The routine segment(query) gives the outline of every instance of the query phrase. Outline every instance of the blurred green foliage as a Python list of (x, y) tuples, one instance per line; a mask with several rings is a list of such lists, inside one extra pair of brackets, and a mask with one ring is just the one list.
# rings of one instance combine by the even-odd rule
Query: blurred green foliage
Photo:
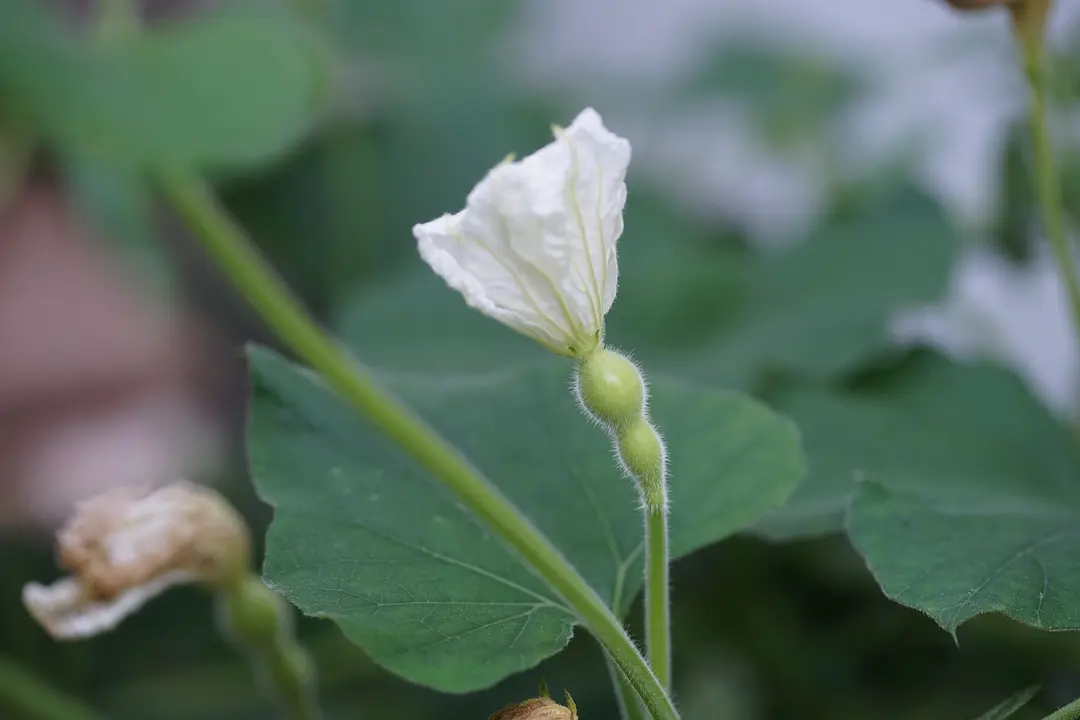
[[(1074, 628), (1080, 590), (1072, 576), (1080, 549), (1039, 544), (1049, 518), (1074, 528), (1076, 456), (1061, 427), (1006, 370), (955, 364), (925, 352), (898, 355), (888, 342), (887, 322), (896, 309), (940, 297), (963, 238), (937, 202), (892, 172), (858, 178), (793, 249), (764, 252), (736, 224), (695, 218), (635, 165), (621, 249), (622, 282), (609, 325), (611, 342), (632, 351), (648, 367), (705, 386), (748, 390), (798, 421), (811, 470), (793, 503), (752, 529), (756, 537), (739, 537), (682, 559), (674, 568), (677, 694), (689, 720), (757, 718), (962, 720), (975, 717), (1021, 688), (1040, 683), (1044, 689), (1014, 717), (1036, 718), (1080, 693), (1080, 646), (1073, 634), (1044, 635), (997, 616), (978, 618), (961, 630), (959, 646), (928, 617), (887, 600), (852, 547), (837, 534), (857, 478), (865, 478), (851, 522), (856, 544), (893, 597), (931, 612), (950, 629), (970, 611), (1026, 608), (1025, 621)], [(590, 98), (539, 93), (518, 78), (507, 41), (519, 6), (507, 0), (318, 2), (310, 24), (277, 2), (242, 2), (138, 36), (74, 41), (35, 2), (10, 0), (0, 23), (0, 127), (4, 127), (0, 196), (31, 146), (61, 160), (68, 187), (91, 221), (164, 296), (205, 294), (206, 275), (174, 262), (143, 170), (167, 164), (192, 165), (214, 175), (228, 204), (307, 303), (382, 373), (486, 372), (535, 358), (531, 344), (467, 309), (415, 257), (411, 225), (457, 209), (478, 177), (509, 152), (525, 153), (548, 140), (548, 123), (563, 121)], [(6, 660), (116, 718), (168, 720), (265, 718), (269, 712), (244, 663), (216, 636), (209, 600), (194, 592), (171, 592), (107, 637), (57, 646), (29, 620), (18, 599), (22, 583), (54, 573), (52, 558), (41, 544), (9, 536), (0, 549), (0, 651)], [(574, 638), (566, 652), (483, 693), (450, 697), (408, 684), (376, 666), (325, 621), (304, 619), (302, 635), (316, 654), (329, 718), (483, 719), (495, 708), (533, 694), (539, 677), (571, 690), (586, 720), (616, 717), (601, 654), (587, 637)], [(825, 144), (838, 115), (867, 89), (856, 72), (768, 47), (721, 47), (699, 77), (665, 95), (664, 102), (689, 104), (717, 97), (746, 105), (768, 140), (782, 150), (795, 141)], [(1021, 125), (1001, 145), (1002, 200), (992, 239), (1019, 261), (1030, 256), (1034, 225)], [(260, 531), (269, 515), (244, 476), (223, 479), (231, 496)], [(997, 576), (986, 558), (1018, 549), (1026, 560)], [(959, 499), (986, 512), (962, 522), (941, 510)], [(218, 295), (207, 304), (218, 318), (233, 318), (237, 299)], [(913, 511), (886, 494), (915, 487), (922, 493)], [(961, 599), (988, 578), (1009, 586)], [(1074, 187), (1080, 165), (1072, 155), (1062, 159)], [(234, 323), (226, 327), (239, 342), (253, 329)], [(1064, 98), (1076, 95), (1062, 69)], [(0, 717), (22, 717), (6, 708), (0, 691)], [(0, 670), (0, 685), (21, 680)]]

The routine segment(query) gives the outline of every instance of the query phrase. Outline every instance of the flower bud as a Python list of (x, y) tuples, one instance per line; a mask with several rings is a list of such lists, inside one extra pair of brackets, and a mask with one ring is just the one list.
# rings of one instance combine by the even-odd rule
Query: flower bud
[(566, 700), (567, 706), (560, 705), (547, 697), (534, 698), (517, 705), (507, 707), (491, 716), (489, 720), (579, 720), (575, 703), (567, 692)]
[(129, 488), (114, 489), (79, 505), (72, 520), (57, 534), (58, 563), (72, 574), (47, 587), (32, 582), (24, 587), (22, 600), (31, 614), (57, 640), (84, 637), (105, 632), (169, 587), (184, 583), (197, 583), (220, 589), (235, 583), (249, 572), (251, 553), (249, 530), (241, 516), (215, 490), (186, 483), (177, 483), (151, 492)]
[(579, 400), (586, 411), (599, 421), (613, 429), (628, 425), (642, 415), (644, 409), (645, 393), (644, 381), (640, 372), (633, 362), (619, 353), (599, 347), (579, 362), (576, 375), (576, 389)]

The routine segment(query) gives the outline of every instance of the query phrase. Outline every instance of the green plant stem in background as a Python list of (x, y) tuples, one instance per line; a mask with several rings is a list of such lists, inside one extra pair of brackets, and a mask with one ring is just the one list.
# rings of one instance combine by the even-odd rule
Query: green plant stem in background
[(9, 659), (0, 656), (0, 707), (16, 712), (15, 716), (31, 720), (103, 720), (101, 715), (79, 701), (68, 696), (34, 676)]
[(1080, 719), (1080, 699), (1077, 699), (1053, 713), (1044, 717), (1043, 720), (1076, 720)]
[(668, 514), (665, 508), (650, 507), (645, 509), (646, 539), (645, 600), (646, 618), (646, 640), (647, 656), (654, 673), (666, 690), (670, 691), (671, 681), (670, 602), (668, 535)]
[(677, 720), (679, 713), (612, 611), (542, 533), (446, 441), (388, 392), (379, 387), (370, 374), (312, 320), (216, 199), (201, 177), (181, 173), (168, 173), (159, 178), (164, 193), (216, 261), (219, 267), (283, 342), (327, 381), (349, 404), (450, 490), (472, 513), (504, 541), (567, 602), (587, 629), (598, 639), (638, 693), (655, 720)]
[(1080, 281), (1077, 276), (1076, 263), (1067, 233), (1061, 181), (1056, 167), (1049, 118), (1050, 81), (1044, 44), (1046, 22), (1052, 3), (1048, 0), (1025, 0), (1011, 7), (1014, 31), (1021, 51), (1023, 67), (1029, 86), (1029, 121), (1033, 152), (1035, 186), (1043, 221), (1044, 230), (1047, 235), (1069, 297), (1074, 326), (1080, 335)]
[(228, 639), (246, 653), (260, 676), (272, 689), (279, 703), (293, 720), (321, 720), (322, 712), (319, 703), (314, 663), (306, 651), (296, 640), (289, 607), (279, 595), (264, 584), (259, 576), (253, 573), (247, 573), (220, 589), (217, 596), (219, 625)]

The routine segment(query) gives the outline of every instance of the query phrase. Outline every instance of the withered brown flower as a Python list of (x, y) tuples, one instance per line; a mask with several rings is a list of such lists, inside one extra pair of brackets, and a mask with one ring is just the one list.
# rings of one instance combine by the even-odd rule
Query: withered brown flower
[(535, 698), (516, 705), (506, 707), (492, 715), (489, 720), (579, 720), (575, 703), (567, 693), (567, 706), (560, 705), (548, 697)]
[(181, 482), (150, 492), (144, 489), (116, 488), (80, 504), (70, 522), (57, 535), (58, 564), (72, 574), (48, 586), (32, 583), (25, 585), (22, 598), (29, 612), (55, 639), (68, 639), (90, 636), (109, 630), (148, 601), (173, 585), (188, 583), (222, 586), (247, 575), (250, 565), (250, 533), (243, 519), (218, 493), (209, 488)]

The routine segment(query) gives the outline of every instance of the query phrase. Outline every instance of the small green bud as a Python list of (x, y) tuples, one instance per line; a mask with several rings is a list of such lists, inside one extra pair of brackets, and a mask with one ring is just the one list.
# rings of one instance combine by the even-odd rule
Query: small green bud
[(666, 509), (666, 450), (663, 441), (656, 430), (644, 416), (639, 416), (636, 420), (616, 430), (616, 441), (618, 455), (627, 472), (637, 480), (646, 506), (655, 509)]
[(289, 617), (286, 604), (280, 596), (264, 584), (258, 576), (250, 573), (241, 581), (223, 591), (220, 597), (221, 620), (229, 635), (245, 648), (260, 649), (270, 647), (276, 643)]
[(645, 388), (641, 373), (631, 361), (619, 353), (603, 348), (598, 348), (580, 360), (577, 370), (576, 379), (577, 395), (583, 407), (595, 418), (614, 430), (630, 424), (642, 416), (645, 400)]

